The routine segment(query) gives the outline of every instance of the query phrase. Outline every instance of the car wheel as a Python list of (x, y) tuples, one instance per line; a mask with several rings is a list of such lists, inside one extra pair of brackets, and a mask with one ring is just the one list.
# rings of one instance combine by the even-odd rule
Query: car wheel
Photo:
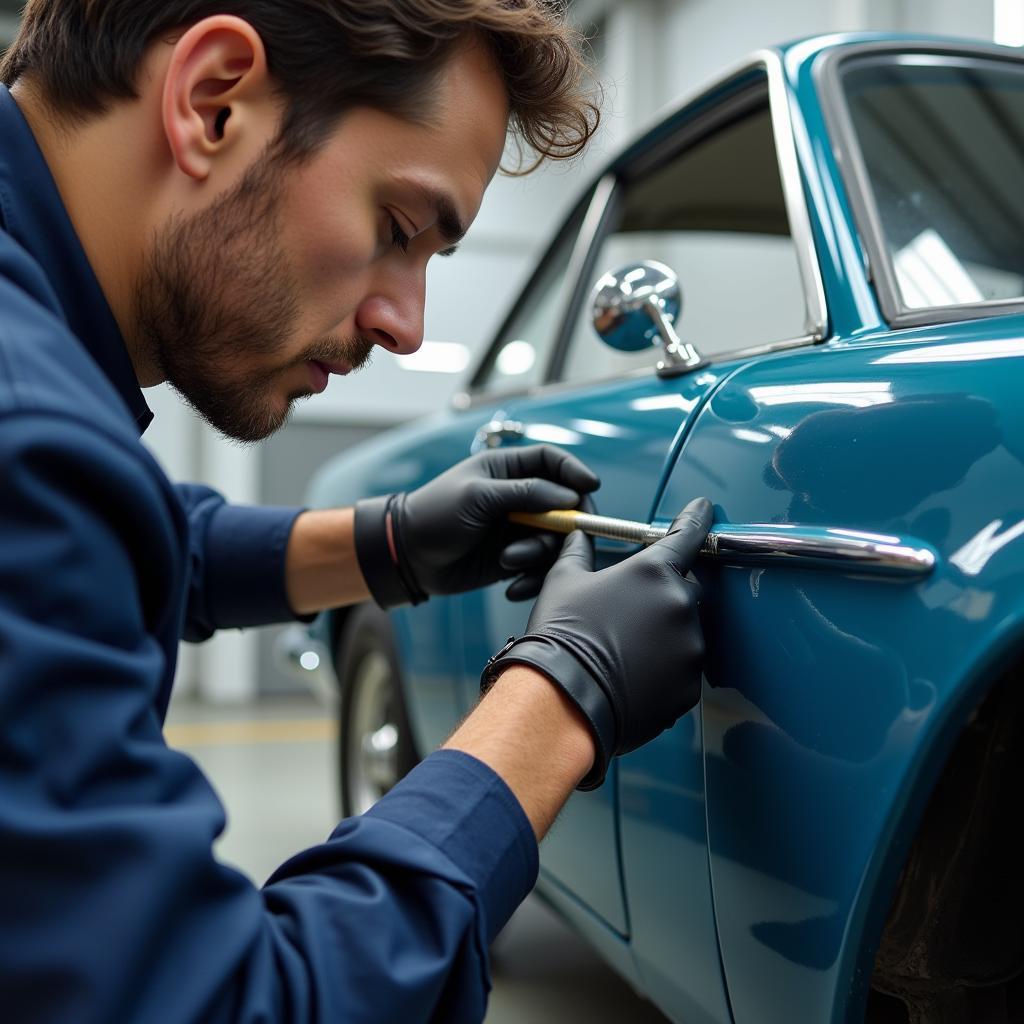
[(365, 605), (353, 611), (340, 635), (335, 652), (335, 664), (340, 687), (339, 716), (339, 770), (342, 811), (345, 816), (357, 815), (366, 811), (418, 763), (401, 687), (397, 658), (390, 622), (386, 614), (373, 606)]

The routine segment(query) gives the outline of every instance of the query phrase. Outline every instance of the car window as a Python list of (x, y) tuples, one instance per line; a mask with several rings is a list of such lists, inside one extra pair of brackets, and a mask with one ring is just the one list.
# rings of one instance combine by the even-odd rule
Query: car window
[(531, 387), (542, 382), (564, 321), (568, 267), (588, 205), (586, 200), (579, 204), (526, 287), (506, 324), (502, 328), (475, 380), (472, 389), (474, 393), (497, 393)]
[(844, 90), (877, 208), (884, 243), (904, 308), (910, 310), (1024, 297), (1024, 72), (1017, 68), (993, 66), (970, 60), (933, 66), (919, 61), (903, 64), (891, 59), (853, 64), (843, 76)]
[[(804, 335), (805, 301), (796, 253), (790, 232), (767, 104), (711, 134), (645, 174), (624, 183), (616, 212), (596, 254), (590, 285), (606, 273), (638, 260), (657, 260), (669, 266), (679, 277), (684, 307), (675, 327), (680, 335), (707, 356)], [(589, 296), (578, 313), (560, 378), (580, 382), (639, 367), (656, 365), (657, 350), (623, 353), (602, 343), (593, 330)]]

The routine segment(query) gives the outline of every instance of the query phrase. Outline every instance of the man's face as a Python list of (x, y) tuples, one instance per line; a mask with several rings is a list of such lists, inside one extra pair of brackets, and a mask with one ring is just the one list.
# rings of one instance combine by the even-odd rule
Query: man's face
[(432, 255), (449, 250), (474, 217), (502, 156), (507, 126), (507, 95), (493, 60), (478, 49), (465, 49), (452, 59), (439, 87), (434, 112), (428, 124), (418, 124), (363, 107), (348, 111), (326, 145), (305, 163), (291, 164), (263, 157), (255, 162), (237, 185), (198, 212), (174, 217), (163, 226), (152, 244), (134, 296), (136, 343), (152, 355), (166, 378), (211, 424), (232, 438), (248, 442), (264, 438), (284, 424), (295, 400), (324, 390), (330, 373), (347, 373), (365, 364), (377, 344), (395, 353), (413, 353), (422, 342), (426, 263)]

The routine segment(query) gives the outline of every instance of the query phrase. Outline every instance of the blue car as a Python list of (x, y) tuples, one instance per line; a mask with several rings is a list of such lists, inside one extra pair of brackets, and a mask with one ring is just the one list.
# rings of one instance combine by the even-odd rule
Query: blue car
[[(618, 972), (680, 1024), (1007, 1021), (1024, 1019), (1024, 887), (1016, 828), (1024, 779), (1024, 67), (1020, 50), (944, 39), (839, 34), (758, 52), (669, 113), (611, 162), (579, 199), (452, 410), (385, 434), (322, 467), (309, 498), (318, 507), (417, 486), (480, 448), (548, 441), (574, 452), (602, 476), (596, 507), (601, 514), (663, 525), (694, 495), (715, 502), (713, 541), (695, 570), (703, 586), (708, 655), (701, 703), (670, 731), (614, 764), (600, 790), (574, 795), (542, 850), (541, 893)], [(321, 617), (312, 633), (331, 654), (340, 689), (342, 785), (346, 812), (361, 812), (446, 736), (476, 700), (482, 664), (527, 622), (529, 606), (507, 602), (500, 586), (386, 614), (366, 605)], [(607, 566), (636, 550), (623, 542), (598, 541), (598, 562)]]

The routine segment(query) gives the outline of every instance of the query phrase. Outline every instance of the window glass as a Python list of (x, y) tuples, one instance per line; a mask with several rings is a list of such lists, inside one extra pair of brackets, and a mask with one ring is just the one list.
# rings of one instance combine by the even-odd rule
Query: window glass
[(854, 65), (843, 75), (843, 84), (880, 218), (886, 247), (905, 308), (913, 309), (1024, 297), (1024, 71), (972, 61), (934, 66), (909, 58), (907, 64), (886, 60)]
[[(711, 355), (770, 342), (795, 338), (804, 333), (805, 301), (795, 250), (790, 234), (767, 105), (718, 130), (646, 174), (624, 185), (618, 212), (596, 255), (591, 285), (605, 273), (640, 260), (657, 260), (669, 266), (679, 276), (683, 306), (676, 328), (681, 337), (695, 344), (702, 354)], [(568, 380), (593, 379), (657, 363), (657, 348), (624, 354), (604, 344), (593, 331), (589, 297), (580, 310), (561, 377)]]
[(589, 201), (582, 202), (545, 257), (540, 270), (527, 286), (514, 312), (491, 349), (474, 388), (475, 392), (500, 392), (527, 388), (541, 383), (548, 366), (549, 358), (564, 320), (568, 266)]

